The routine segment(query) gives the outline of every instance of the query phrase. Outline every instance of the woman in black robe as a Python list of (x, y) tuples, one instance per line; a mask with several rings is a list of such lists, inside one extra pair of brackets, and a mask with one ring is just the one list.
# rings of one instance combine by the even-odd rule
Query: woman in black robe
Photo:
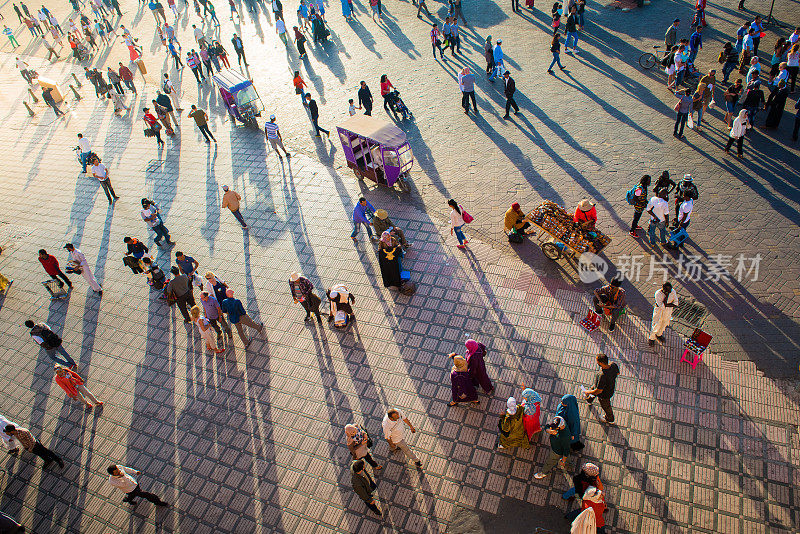
[(386, 287), (400, 287), (402, 284), (400, 276), (400, 260), (401, 250), (397, 241), (390, 233), (389, 231), (385, 231), (382, 235), (379, 244), (379, 263), (384, 285)]
[(769, 110), (767, 116), (765, 124), (765, 128), (770, 129), (775, 129), (779, 126), (784, 110), (785, 105), (789, 92), (784, 80), (781, 80), (776, 88), (772, 91), (764, 107)]

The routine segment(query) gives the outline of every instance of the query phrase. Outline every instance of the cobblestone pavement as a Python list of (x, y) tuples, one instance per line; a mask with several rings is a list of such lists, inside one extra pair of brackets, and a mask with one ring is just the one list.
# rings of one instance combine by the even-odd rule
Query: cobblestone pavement
[[(547, 453), (544, 441), (530, 451), (500, 452), (494, 448), (498, 415), (521, 382), (535, 386), (551, 415), (563, 393), (573, 393), (595, 373), (594, 353), (605, 350), (623, 369), (614, 401), (620, 427), (601, 427), (596, 410), (581, 405), (587, 448), (572, 463), (592, 459), (602, 464), (614, 532), (795, 532), (800, 521), (795, 488), (800, 480), (796, 401), (775, 378), (795, 357), (783, 347), (791, 341), (796, 315), (796, 151), (785, 145), (787, 116), (774, 145), (757, 131), (745, 161), (721, 163), (710, 151), (723, 138), (719, 128), (675, 147), (668, 131), (672, 116), (658, 76), (651, 78), (631, 67), (641, 43), (621, 35), (627, 17), (640, 17), (642, 33), (670, 4), (623, 15), (590, 3), (590, 42), (571, 68), (579, 92), (529, 70), (546, 59), (541, 14), (509, 18), (508, 6), (467, 7), (466, 49), (488, 32), (504, 38), (521, 92), (522, 115), (504, 126), (497, 116), (501, 93), (481, 84), (479, 134), (453, 101), (458, 97), (451, 74), (427, 58), (425, 27), (414, 20), (410, 4), (387, 5), (390, 17), (376, 32), (362, 7), (351, 31), (329, 5), (333, 42), (302, 66), (323, 107), (323, 126), (342, 120), (358, 79), (367, 77), (377, 93), (377, 72), (370, 61), (378, 55), (415, 113), (416, 122), (404, 124), (425, 174), (414, 174), (412, 196), (365, 185), (343, 170), (336, 142), (312, 139), (299, 102), (288, 100), (289, 70), (271, 25), (242, 25), (254, 76), (268, 108), (278, 110), (287, 146), (301, 152), (289, 162), (267, 153), (262, 135), (227, 123), (212, 89), (182, 82), (183, 99), (211, 109), (218, 147), (204, 145), (191, 122), (183, 117), (181, 139), (159, 154), (152, 139), (142, 139), (138, 114), (118, 119), (86, 89), (63, 123), (37, 104), (33, 120), (20, 107), (24, 85), (11, 75), (2, 83), (3, 145), (17, 156), (5, 179), (8, 202), (0, 226), (0, 272), (16, 280), (9, 295), (0, 301), (6, 399), (1, 413), (28, 427), (68, 461), (64, 471), (40, 471), (27, 454), (2, 465), (0, 508), (39, 532), (426, 532), (457, 531), (467, 523), (491, 533), (516, 512), (520, 531), (568, 529), (542, 511), (563, 510), (564, 478), (531, 479)], [(531, 206), (541, 197), (573, 203), (590, 193), (617, 221), (610, 257), (635, 249), (625, 233), (624, 190), (654, 158), (677, 175), (687, 168), (701, 177), (701, 200), (727, 208), (751, 188), (747, 209), (735, 215), (736, 228), (726, 228), (721, 210), (697, 209), (695, 227), (720, 219), (692, 237), (706, 254), (763, 250), (765, 279), (716, 291), (702, 286), (681, 289), (704, 301), (725, 327), (738, 333), (736, 351), (709, 354), (695, 371), (679, 361), (684, 330), (669, 330), (665, 348), (645, 344), (649, 318), (643, 299), (614, 335), (584, 332), (576, 322), (586, 310), (587, 294), (567, 264), (549, 265), (532, 247), (517, 255), (497, 245), (498, 221), (511, 197)], [(267, 337), (215, 358), (203, 353), (199, 337), (121, 265), (122, 236), (149, 237), (137, 211), (141, 195), (158, 201), (179, 248), (231, 282), (253, 316), (267, 324)], [(387, 467), (378, 477), (380, 502), (389, 510), (383, 521), (369, 515), (350, 489), (342, 426), (355, 419), (378, 437), (380, 418), (387, 403), (403, 408), (420, 431), (411, 441), (426, 465), (422, 474), (406, 466), (377, 438), (376, 455)], [(361, 193), (389, 211), (415, 244), (406, 262), (419, 286), (415, 297), (402, 297), (381, 287), (377, 262), (364, 235), (355, 247), (347, 237), (353, 202)], [(347, 333), (305, 324), (286, 287), (286, 273), (299, 268), (319, 287), (345, 281), (357, 297), (357, 320)], [(92, 415), (67, 401), (52, 382), (51, 361), (31, 343), (21, 323), (30, 316), (54, 326), (106, 408)], [(448, 353), (461, 348), (468, 334), (489, 346), (488, 369), (497, 380), (497, 398), (481, 400), (480, 408), (449, 408)], [(79, 279), (69, 300), (50, 302), (39, 282), (46, 277), (34, 257), (43, 246), (65, 261), (60, 245), (69, 239), (84, 251), (106, 293), (99, 299)], [(142, 485), (175, 504), (158, 512), (145, 502), (132, 513), (105, 484), (105, 466), (118, 461), (143, 470)], [(70, 150), (79, 130), (96, 140), (121, 199), (111, 210), (93, 180), (77, 175)], [(442, 216), (443, 200), (454, 195), (478, 215), (469, 251), (457, 251)], [(230, 214), (220, 212), (220, 185), (227, 183), (242, 194), (250, 231), (243, 234)], [(150, 44), (152, 17), (131, 5), (131, 27)], [(762, 329), (762, 351), (775, 361), (756, 358), (741, 323)], [(41, 74), (63, 82), (74, 67), (61, 61), (49, 68), (34, 57)], [(155, 60), (150, 73), (135, 108), (154, 97)], [(741, 307), (736, 297), (747, 298), (760, 315), (732, 320)], [(723, 30), (736, 13), (721, 8), (711, 23)], [(100, 57), (114, 64), (125, 57), (116, 49)], [(762, 236), (766, 216), (780, 236)], [(13, 56), (5, 55), (3, 72), (13, 71)], [(170, 262), (167, 251), (157, 252), (162, 266)], [(529, 34), (524, 45), (507, 36)], [(652, 281), (631, 291), (652, 292)], [(257, 64), (259, 52), (273, 57)]]

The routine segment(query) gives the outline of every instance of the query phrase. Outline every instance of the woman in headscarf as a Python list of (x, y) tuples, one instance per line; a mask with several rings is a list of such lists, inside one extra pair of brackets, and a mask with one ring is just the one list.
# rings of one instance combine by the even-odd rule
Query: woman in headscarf
[(499, 449), (518, 447), (525, 448), (530, 448), (530, 444), (524, 426), (523, 419), (524, 409), (522, 405), (518, 405), (514, 397), (510, 397), (507, 402), (507, 408), (501, 417), (498, 426), (500, 431), (499, 442)]
[(725, 148), (725, 152), (727, 155), (735, 142), (737, 146), (737, 156), (741, 158), (743, 154), (743, 143), (746, 130), (751, 127), (748, 117), (748, 113), (746, 109), (742, 109), (736, 119), (734, 119), (729, 135), (729, 139)]
[(389, 231), (385, 231), (381, 236), (379, 244), (379, 263), (384, 287), (400, 287), (402, 283), (400, 276), (400, 261), (401, 251), (396, 240)]
[(574, 395), (564, 395), (561, 400), (556, 412), (556, 416), (561, 416), (565, 420), (570, 436), (570, 442), (574, 450), (575, 443), (580, 443), (580, 436), (581, 432), (580, 425), (580, 417), (577, 399)]
[(534, 479), (543, 479), (557, 466), (564, 471), (568, 471), (568, 460), (571, 452), (570, 443), (570, 435), (567, 429), (565, 420), (560, 416), (555, 416), (552, 422), (546, 426), (546, 431), (549, 435), (551, 449), (541, 471), (534, 474)]
[(462, 402), (471, 402), (479, 405), (476, 389), (469, 374), (467, 362), (465, 358), (452, 352), (449, 357), (453, 359), (454, 364), (450, 376), (451, 382), (452, 400), (448, 406), (454, 406)]
[(596, 487), (592, 486), (587, 489), (583, 495), (581, 507), (566, 514), (565, 518), (572, 522), (571, 534), (603, 534), (606, 532), (603, 514), (606, 508), (604, 497), (604, 492)]
[(573, 487), (562, 494), (562, 498), (566, 500), (571, 498), (576, 495), (581, 498), (588, 487), (594, 486), (602, 491), (603, 485), (599, 478), (600, 467), (593, 463), (587, 462), (582, 467), (580, 472), (573, 477)]
[(764, 127), (767, 129), (775, 129), (779, 126), (784, 110), (785, 105), (789, 92), (785, 80), (780, 80), (777, 86), (773, 89), (766, 102), (765, 109), (769, 109)]
[(465, 358), (467, 361), (469, 373), (475, 386), (480, 385), (486, 394), (491, 396), (494, 392), (494, 387), (491, 380), (488, 376), (486, 369), (484, 358), (486, 353), (486, 349), (484, 345), (472, 339), (468, 339), (465, 344), (466, 348)]
[(540, 410), (542, 400), (538, 393), (530, 388), (525, 388), (522, 393), (524, 413), (523, 420), (524, 426), (529, 440), (532, 440), (534, 435), (541, 431)]
[(374, 459), (371, 454), (369, 447), (369, 436), (365, 430), (353, 424), (347, 424), (345, 427), (346, 440), (347, 446), (350, 451), (353, 460), (363, 459), (368, 463), (377, 471), (383, 468)]

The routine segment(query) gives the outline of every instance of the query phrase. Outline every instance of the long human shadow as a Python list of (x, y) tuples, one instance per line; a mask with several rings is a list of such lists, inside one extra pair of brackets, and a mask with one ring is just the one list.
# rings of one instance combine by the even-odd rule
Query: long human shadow
[[(66, 467), (56, 472), (49, 468), (42, 471), (35, 507), (33, 531), (40, 533), (59, 532), (62, 526), (79, 531), (84, 509), (78, 499), (85, 501), (85, 492), (80, 491), (80, 479), (85, 470), (80, 462), (88, 417), (81, 404), (65, 396), (58, 418), (57, 427), (58, 431), (47, 446), (62, 458)], [(64, 486), (56, 500), (45, 489), (57, 485)], [(79, 458), (72, 458), (65, 454), (67, 449), (79, 454)]]
[[(339, 51), (335, 44), (331, 41), (327, 41), (314, 44), (313, 41), (306, 44), (306, 50), (311, 52), (316, 60), (327, 67), (330, 72), (336, 77), (340, 84), (344, 84), (347, 78), (347, 74), (344, 65), (339, 57)], [(333, 35), (333, 29), (330, 34)]]
[[(165, 307), (155, 291), (148, 294), (148, 316), (145, 351), (141, 361), (136, 367), (133, 404), (127, 435), (126, 458), (111, 459), (111, 463), (123, 463), (127, 466), (143, 472), (139, 478), (145, 490), (155, 493), (168, 502), (174, 503), (177, 496), (182, 495), (175, 486), (177, 466), (176, 428), (176, 358), (175, 309)], [(131, 513), (127, 530), (136, 533), (154, 506), (143, 499)], [(160, 524), (165, 518), (168, 525), (174, 520), (175, 513), (171, 510), (156, 511)], [(128, 504), (118, 503), (117, 507), (126, 508)], [(176, 521), (180, 525), (180, 514)], [(119, 497), (114, 493), (115, 500)]]
[(365, 49), (376, 56), (379, 61), (384, 57), (375, 49), (376, 42), (372, 34), (357, 18), (348, 23), (354, 33), (362, 42)]
[(410, 40), (391, 16), (384, 4), (382, 21), (379, 25), (391, 42), (401, 51), (407, 55), (410, 60), (415, 60), (423, 56), (416, 48), (415, 43)]
[(215, 143), (213, 148), (209, 145), (206, 156), (206, 214), (203, 225), (201, 227), (201, 235), (205, 238), (209, 245), (209, 254), (213, 257), (216, 236), (219, 230), (220, 222), (220, 187), (216, 179), (216, 171), (215, 167), (217, 154), (217, 146)]

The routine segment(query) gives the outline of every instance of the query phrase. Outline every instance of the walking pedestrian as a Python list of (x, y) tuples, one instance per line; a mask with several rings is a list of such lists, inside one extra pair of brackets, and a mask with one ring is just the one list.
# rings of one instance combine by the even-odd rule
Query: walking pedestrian
[[(49, 276), (59, 284), (59, 287), (63, 288), (65, 283), (71, 290), (72, 284), (68, 277), (61, 271), (58, 260), (55, 256), (48, 254), (45, 249), (39, 249), (38, 258), (44, 269)], [(60, 277), (63, 280), (59, 280)]]
[(541, 424), (540, 420), (541, 414), (541, 406), (542, 400), (539, 394), (530, 388), (525, 388), (523, 383), (522, 399), (521, 404), (523, 407), (523, 424), (529, 441), (532, 441), (534, 436), (541, 431)]
[(728, 86), (724, 95), (725, 105), (725, 115), (724, 120), (727, 127), (731, 127), (731, 121), (735, 112), (736, 105), (743, 89), (742, 81), (740, 77), (735, 83)]
[(270, 117), (269, 122), (265, 123), (265, 135), (271, 146), (281, 160), (283, 156), (279, 153), (282, 149), (288, 159), (291, 156), (285, 148), (282, 141), (282, 136), (279, 127), (276, 122), (276, 117), (273, 113)]
[(10, 42), (13, 48), (15, 49), (20, 46), (13, 32), (8, 26), (4, 24), (3, 27), (3, 33), (6, 35)]
[(48, 52), (47, 60), (51, 60), (54, 55), (56, 60), (61, 58), (56, 51), (53, 46), (47, 38), (41, 36), (42, 43)]
[(146, 137), (155, 137), (157, 140), (157, 145), (162, 146), (165, 144), (161, 137), (160, 133), (161, 127), (156, 116), (150, 113), (150, 109), (146, 107), (143, 110), (143, 119), (146, 124), (144, 132)]
[(403, 424), (407, 425), (412, 434), (416, 433), (416, 429), (400, 410), (394, 408), (390, 408), (384, 417), (382, 423), (382, 427), (385, 439), (388, 441), (390, 449), (393, 452), (399, 449), (403, 452), (407, 459), (413, 461), (417, 468), (421, 468), (422, 464), (420, 460), (409, 447), (405, 439)]
[(295, 71), (293, 79), (293, 85), (295, 89), (295, 93), (299, 95), (304, 106), (307, 105), (305, 97), (306, 93), (305, 89), (307, 85), (302, 78), (299, 71)]
[(116, 195), (110, 180), (109, 172), (106, 166), (101, 162), (99, 158), (95, 156), (91, 169), (92, 176), (98, 180), (106, 195), (110, 206), (115, 201), (120, 198)]
[(505, 71), (504, 62), (504, 56), (502, 48), (502, 39), (497, 39), (492, 51), (493, 59), (492, 63), (493, 67), (489, 80), (491, 82), (493, 82), (495, 78), (502, 75)]
[(468, 339), (465, 343), (465, 357), (472, 382), (477, 388), (478, 384), (488, 396), (493, 396), (494, 392), (494, 387), (491, 380), (488, 375), (485, 364), (486, 347), (481, 343), (473, 339)]
[(434, 60), (436, 57), (436, 52), (438, 48), (441, 59), (446, 60), (445, 56), (443, 55), (442, 44), (442, 33), (439, 29), (438, 24), (434, 22), (431, 29), (430, 34)]
[(729, 133), (729, 137), (726, 146), (724, 150), (726, 154), (729, 154), (730, 149), (735, 142), (737, 146), (737, 157), (741, 158), (743, 155), (743, 141), (747, 129), (751, 128), (751, 125), (748, 119), (746, 110), (742, 109), (736, 119), (734, 119), (733, 124)]
[(136, 88), (133, 82), (133, 74), (128, 67), (124, 66), (121, 62), (118, 63), (119, 67), (118, 72), (119, 76), (122, 80), (126, 87), (130, 89), (134, 94), (137, 94)]
[(592, 404), (596, 397), (604, 413), (604, 422), (613, 426), (615, 419), (611, 403), (611, 399), (615, 393), (616, 380), (620, 371), (616, 362), (609, 363), (609, 357), (601, 352), (596, 358), (597, 363), (602, 371), (596, 375), (594, 388), (590, 390), (582, 387), (582, 392), (587, 403)]
[(702, 26), (698, 25), (695, 30), (691, 35), (689, 41), (689, 55), (688, 62), (693, 65), (695, 61), (697, 55), (702, 47)]
[[(565, 28), (566, 39), (565, 46), (565, 53), (569, 53), (575, 54), (579, 51), (577, 47), (578, 41), (578, 33), (577, 26), (578, 24), (577, 5), (574, 4), (570, 6)], [(570, 52), (570, 43), (572, 43), (572, 51)]]
[(306, 312), (305, 321), (311, 320), (311, 313), (315, 313), (318, 323), (322, 323), (319, 307), (321, 303), (320, 297), (315, 294), (313, 283), (307, 278), (301, 275), (297, 272), (292, 272), (289, 277), (289, 285), (292, 296), (295, 303), (299, 302)]
[(190, 323), (189, 308), (195, 306), (195, 300), (193, 294), (193, 287), (189, 277), (185, 274), (181, 273), (177, 266), (173, 266), (170, 271), (173, 276), (167, 286), (165, 293), (170, 304), (176, 304), (184, 318), (184, 323)]
[(13, 436), (5, 432), (5, 428), (10, 425), (16, 426), (16, 424), (0, 414), (0, 438), (8, 454), (13, 455), (19, 453), (19, 441)]
[(85, 382), (76, 372), (56, 363), (54, 367), (55, 375), (55, 381), (66, 393), (68, 397), (74, 400), (81, 400), (85, 405), (89, 410), (95, 406), (101, 406), (105, 403), (97, 400), (90, 390), (85, 386)]
[(554, 74), (552, 68), (556, 63), (562, 71), (566, 69), (560, 62), (560, 35), (557, 33), (555, 33), (552, 39), (550, 48), (553, 58), (551, 63), (547, 70), (548, 74)]
[(253, 338), (248, 339), (245, 335), (243, 325), (246, 325), (258, 331), (260, 334), (264, 335), (264, 324), (253, 321), (246, 312), (242, 302), (238, 299), (234, 298), (234, 289), (227, 289), (226, 294), (226, 299), (221, 303), (221, 307), (224, 312), (228, 314), (228, 319), (231, 324), (235, 326), (240, 337), (245, 347), (249, 346)]
[(318, 122), (319, 116), (319, 112), (317, 104), (315, 100), (313, 100), (310, 93), (306, 93), (306, 100), (311, 119), (312, 124), (315, 130), (315, 137), (321, 137), (320, 132), (324, 132), (328, 138), (330, 134), (329, 130), (323, 128), (319, 126)]
[(362, 80), (360, 83), (360, 87), (358, 91), (358, 98), (359, 108), (364, 107), (364, 114), (371, 117), (371, 113), (373, 106), (373, 98), (370, 90), (365, 81)]
[(301, 59), (305, 59), (307, 56), (305, 45), (307, 39), (303, 33), (297, 26), (293, 27), (295, 45), (296, 45), (300, 60)]
[(53, 87), (47, 87), (42, 90), (42, 96), (43, 100), (48, 106), (52, 108), (54, 112), (56, 117), (65, 115), (65, 113), (59, 109), (58, 105), (52, 95)]
[(24, 325), (30, 329), (30, 336), (39, 346), (45, 350), (47, 354), (55, 363), (63, 365), (75, 370), (77, 369), (77, 365), (73, 358), (67, 353), (62, 344), (62, 339), (45, 323), (35, 323), (30, 319), (25, 321)]
[(360, 197), (358, 202), (354, 208), (353, 213), (353, 222), (354, 228), (350, 237), (355, 241), (359, 229), (359, 225), (364, 225), (368, 235), (371, 240), (375, 240), (378, 238), (373, 235), (371, 227), (371, 220), (373, 217), (376, 210), (366, 199), (365, 197)]
[(15, 3), (13, 5), (14, 12), (15, 11), (18, 16), (19, 22), (22, 23), (23, 21), (23, 16), (18, 5)]
[(494, 60), (492, 40), (492, 36), (488, 35), (486, 41), (484, 44), (484, 56), (486, 60), (487, 64), (486, 71), (487, 76), (489, 76), (493, 73), (494, 69)]
[(665, 282), (660, 289), (655, 292), (654, 299), (654, 306), (649, 339), (649, 345), (654, 346), (656, 338), (662, 343), (666, 342), (663, 334), (671, 319), (674, 308), (679, 304), (677, 293), (669, 282)]
[(362, 460), (370, 464), (376, 470), (382, 469), (382, 466), (377, 463), (371, 455), (370, 448), (372, 441), (367, 432), (361, 427), (354, 424), (347, 424), (344, 428), (346, 439), (346, 444), (351, 454), (352, 460)]
[(217, 354), (225, 353), (225, 349), (217, 346), (217, 342), (214, 336), (210, 320), (205, 317), (202, 312), (200, 306), (195, 305), (190, 309), (190, 314), (192, 321), (198, 328), (201, 338), (205, 343), (206, 349)]
[(469, 102), (471, 98), (473, 108), (475, 113), (479, 113), (477, 108), (474, 90), (474, 76), (468, 67), (464, 67), (460, 73), (458, 78), (459, 86), (462, 92), (462, 107), (464, 108), (465, 114), (469, 114)]
[(202, 71), (202, 64), (200, 59), (194, 49), (187, 52), (186, 66), (189, 66), (196, 78), (198, 84), (201, 84), (201, 78), (204, 82), (206, 78)]
[(5, 427), (4, 432), (14, 437), (22, 445), (25, 450), (38, 456), (44, 460), (42, 467), (46, 469), (54, 460), (63, 470), (64, 464), (62, 459), (55, 453), (40, 443), (27, 428), (21, 427), (11, 424)]
[(693, 98), (689, 94), (689, 89), (685, 89), (676, 91), (675, 94), (679, 99), (674, 108), (677, 114), (674, 129), (673, 136), (679, 139), (683, 138), (683, 131), (693, 104)]
[(760, 15), (756, 15), (753, 22), (751, 23), (750, 27), (753, 31), (753, 56), (758, 56), (758, 52), (760, 44), (761, 37), (765, 34), (762, 19)]
[[(426, 4), (426, 0), (417, 0), (418, 9), (417, 14), (417, 18), (421, 18), (421, 10), (424, 9), (428, 17), (431, 18), (432, 16)], [(463, 14), (462, 17), (463, 19)]]
[(634, 211), (633, 219), (629, 233), (634, 238), (638, 238), (637, 230), (640, 229), (639, 222), (648, 203), (648, 188), (651, 182), (651, 175), (643, 175), (638, 184), (631, 189), (626, 196), (629, 203), (633, 205)]
[(155, 236), (154, 242), (159, 246), (161, 246), (161, 240), (165, 239), (167, 244), (176, 244), (171, 239), (167, 228), (166, 228), (160, 215), (160, 211), (157, 205), (146, 197), (141, 200), (142, 209), (140, 213), (141, 217), (154, 232)]
[(98, 295), (102, 296), (103, 292), (102, 288), (95, 278), (89, 266), (84, 254), (71, 243), (68, 243), (63, 247), (68, 250), (70, 260), (68, 266), (68, 272), (70, 268), (75, 272), (79, 272), (84, 278), (90, 286)]
[(191, 110), (188, 114), (188, 116), (194, 119), (199, 130), (203, 135), (207, 143), (210, 143), (210, 139), (217, 143), (215, 138), (208, 127), (208, 117), (205, 111), (197, 108), (195, 105), (191, 105)]
[(517, 447), (525, 449), (530, 448), (530, 442), (524, 424), (524, 407), (516, 401), (515, 397), (509, 397), (506, 404), (506, 409), (498, 423), (499, 432), (498, 447), (500, 449), (516, 448)]
[(453, 359), (453, 366), (450, 373), (451, 387), (451, 401), (448, 406), (455, 406), (462, 402), (469, 402), (475, 404), (479, 404), (478, 395), (470, 375), (467, 362), (465, 358), (455, 353), (450, 353), (449, 357)]
[(447, 205), (451, 208), (450, 217), (450, 235), (455, 234), (459, 243), (456, 247), (460, 248), (464, 248), (468, 242), (463, 233), (463, 229), (465, 222), (463, 216), (462, 209), (454, 199), (450, 199)]
[(124, 94), (124, 90), (122, 89), (121, 82), (121, 77), (111, 66), (107, 66), (107, 75), (115, 91), (119, 94)]
[(504, 76), (506, 102), (504, 119), (508, 119), (510, 110), (513, 106), (515, 115), (519, 114), (519, 108), (514, 98), (514, 94), (516, 90), (514, 81), (511, 77), (509, 71), (505, 71)]
[(559, 405), (556, 411), (556, 415), (561, 417), (565, 420), (570, 436), (570, 445), (573, 450), (577, 451), (584, 447), (580, 440), (581, 433), (580, 420), (580, 415), (577, 398), (574, 395), (568, 394), (562, 397)]
[(755, 122), (757, 112), (765, 107), (765, 101), (764, 92), (760, 87), (760, 80), (755, 80), (752, 85), (747, 87), (745, 96), (742, 102), (742, 108), (747, 111), (748, 123), (752, 126)]
[(140, 497), (149, 501), (158, 506), (168, 506), (168, 503), (162, 500), (156, 495), (152, 493), (143, 491), (135, 477), (141, 475), (141, 471), (136, 470), (119, 464), (112, 464), (107, 469), (109, 476), (108, 481), (109, 485), (121, 491), (127, 495), (121, 500), (131, 505), (137, 505), (136, 497)]
[(576, 496), (582, 498), (586, 491), (591, 487), (595, 487), (602, 490), (603, 486), (599, 477), (600, 469), (596, 464), (589, 462), (583, 464), (580, 471), (576, 475), (572, 477), (573, 486), (562, 494), (562, 499), (567, 500)]
[(535, 479), (543, 479), (557, 466), (566, 474), (569, 470), (569, 456), (571, 452), (570, 442), (571, 440), (570, 433), (563, 417), (559, 416), (555, 416), (551, 423), (545, 426), (545, 431), (549, 434), (550, 446), (550, 450), (547, 458), (541, 470), (533, 475)]
[(237, 192), (230, 190), (227, 185), (223, 185), (222, 188), (224, 192), (223, 196), (222, 209), (228, 208), (234, 216), (241, 224), (242, 228), (247, 229), (248, 227), (243, 218), (239, 210), (241, 197)]
[(365, 461), (360, 459), (352, 462), (350, 467), (351, 473), (351, 484), (358, 497), (362, 499), (369, 509), (379, 516), (382, 516), (381, 510), (379, 509), (375, 500), (373, 494), (377, 486), (365, 468)]
[(245, 67), (249, 66), (247, 62), (244, 49), (242, 40), (238, 35), (234, 33), (231, 41), (233, 45), (235, 51), (237, 55), (239, 66), (242, 62), (244, 60)]

